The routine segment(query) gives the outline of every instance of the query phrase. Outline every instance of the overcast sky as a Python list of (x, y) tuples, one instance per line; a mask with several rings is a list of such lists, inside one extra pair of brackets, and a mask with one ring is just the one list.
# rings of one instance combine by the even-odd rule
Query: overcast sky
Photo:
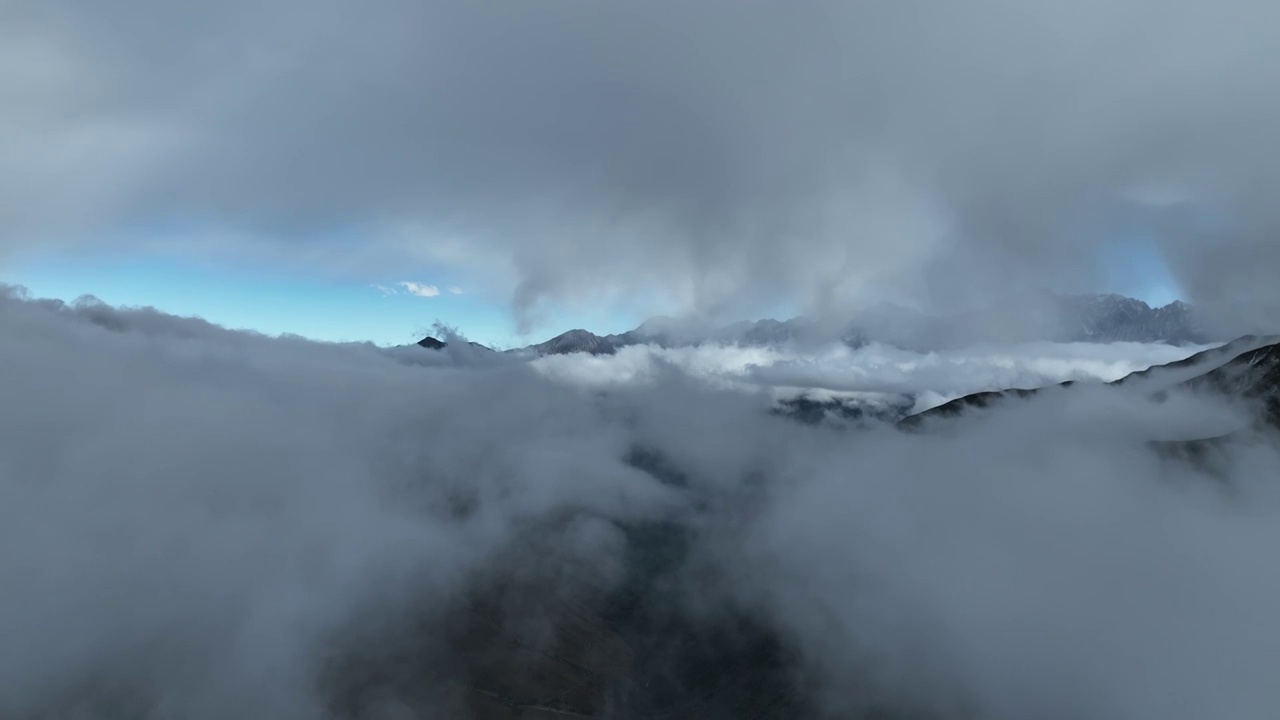
[[(144, 250), (283, 267), (299, 273), (465, 286), (509, 303), (523, 322), (545, 321), (549, 307), (622, 304), (748, 315), (784, 305), (840, 310), (874, 297), (936, 306), (985, 301), (1025, 285), (1095, 290), (1113, 275), (1119, 239), (1105, 219), (1125, 207), (1154, 240), (1150, 266), (1167, 272), (1186, 298), (1241, 326), (1256, 325), (1280, 310), (1272, 273), (1280, 260), (1272, 198), (1280, 188), (1280, 152), (1270, 136), (1280, 121), (1280, 6), (1266, 0), (901, 1), (723, 0), (599, 3), (552, 0), (517, 5), (415, 0), (224, 2), (9, 0), (0, 6), (0, 247), (11, 264), (34, 253)], [(436, 274), (401, 276), (406, 267)]]

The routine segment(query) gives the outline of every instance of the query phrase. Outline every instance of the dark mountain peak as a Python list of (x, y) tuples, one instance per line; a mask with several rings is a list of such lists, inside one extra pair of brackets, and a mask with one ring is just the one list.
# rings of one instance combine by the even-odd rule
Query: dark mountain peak
[[(427, 336), (417, 342), (418, 346), (433, 350), (440, 350), (445, 348), (450, 344), (431, 336)], [(479, 343), (469, 341), (465, 344), (471, 348), (493, 352), (492, 348)]]

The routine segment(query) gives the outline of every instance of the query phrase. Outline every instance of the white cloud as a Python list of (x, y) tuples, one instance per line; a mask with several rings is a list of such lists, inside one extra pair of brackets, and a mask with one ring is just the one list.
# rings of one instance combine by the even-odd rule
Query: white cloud
[(452, 286), (447, 289), (451, 294), (460, 295), (464, 293), (463, 289), (457, 286)]
[(402, 281), (397, 284), (410, 294), (419, 297), (436, 297), (441, 293), (436, 285), (427, 285), (410, 281)]
[(654, 346), (629, 346), (610, 356), (570, 355), (548, 356), (532, 361), (540, 373), (562, 382), (591, 387), (614, 386), (659, 378), (668, 366), (722, 388), (775, 389), (780, 394), (819, 390), (837, 394), (862, 393), (912, 395), (916, 412), (970, 393), (1019, 387), (1040, 387), (1070, 380), (1108, 382), (1153, 365), (1176, 361), (1208, 347), (1131, 343), (1027, 343), (1015, 345), (920, 353), (874, 343), (854, 350), (840, 344), (806, 353), (773, 348), (708, 345), (665, 349)]
[[(828, 717), (857, 717), (870, 696), (997, 720), (1033, 717), (1153, 720), (1268, 717), (1280, 702), (1270, 669), (1280, 665), (1280, 584), (1271, 550), (1280, 544), (1280, 496), (1273, 480), (1280, 456), (1268, 443), (1225, 446), (1220, 479), (1152, 454), (1141, 441), (1203, 411), (1196, 396), (1152, 404), (1133, 394), (1098, 390), (1051, 394), (936, 435), (818, 430), (766, 415), (760, 394), (741, 390), (818, 373), (828, 385), (951, 391), (1014, 379), (1106, 378), (1161, 357), (1153, 347), (1025, 347), (1007, 354), (918, 356), (877, 349), (816, 360), (725, 348), (460, 366), (452, 354), (265, 338), (148, 311), (24, 300), (0, 291), (0, 543), (0, 638), (0, 716), (110, 715), (84, 688), (105, 688), (138, 717), (340, 719), (324, 692), (350, 656), (359, 671), (336, 681), (358, 684), (376, 663), (422, 662), (402, 689), (393, 677), (376, 690), (413, 716), (466, 716), (430, 706), (433, 644), (450, 636), (450, 607), (467, 599), (479, 577), (537, 573), (560, 562), (586, 563), (605, 588), (630, 562), (624, 524), (642, 518), (689, 530), (691, 565), (665, 577), (661, 595), (675, 613), (689, 596), (707, 613), (735, 606), (778, 634)], [(682, 488), (666, 486), (623, 460), (635, 446), (652, 450), (685, 475)], [(603, 393), (547, 378), (558, 367), (570, 381), (591, 367), (612, 380)], [(594, 543), (560, 529), (576, 517), (595, 522)], [(367, 625), (386, 629), (396, 642), (360, 634)]]

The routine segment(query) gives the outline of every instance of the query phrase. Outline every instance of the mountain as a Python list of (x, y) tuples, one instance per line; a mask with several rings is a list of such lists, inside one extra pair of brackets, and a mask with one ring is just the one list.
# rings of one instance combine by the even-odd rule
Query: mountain
[(912, 310), (884, 304), (876, 306), (852, 321), (850, 327), (868, 338), (907, 349), (922, 351), (947, 349), (982, 343), (1046, 342), (1162, 342), (1176, 345), (1205, 343), (1216, 339), (1198, 326), (1191, 307), (1179, 301), (1155, 309), (1142, 301), (1118, 295), (1059, 295), (1051, 293), (1034, 293), (1010, 297), (989, 307), (941, 316), (928, 316)]
[[(845, 319), (795, 317), (784, 321), (769, 318), (718, 326), (702, 321), (660, 317), (650, 318), (636, 328), (619, 334), (599, 335), (584, 329), (574, 329), (543, 342), (507, 352), (535, 355), (586, 354), (610, 355), (625, 347), (646, 344), (669, 348), (714, 344), (753, 347), (819, 347), (839, 343), (855, 349), (874, 341), (922, 353), (986, 343), (1057, 342), (1205, 344), (1220, 339), (1200, 327), (1190, 306), (1179, 301), (1155, 308), (1140, 300), (1117, 295), (1062, 295), (1039, 293), (1013, 297), (981, 310), (934, 316), (883, 302)], [(433, 337), (425, 337), (417, 345), (438, 351), (448, 344)], [(488, 350), (486, 346), (471, 342), (471, 346)]]
[(633, 342), (620, 343), (617, 336), (599, 336), (584, 329), (573, 329), (549, 340), (526, 348), (541, 355), (550, 355), (580, 353), (586, 353), (594, 355), (613, 354), (618, 348), (628, 344), (638, 344)]
[(1217, 339), (1198, 325), (1191, 307), (1180, 301), (1154, 308), (1142, 301), (1118, 295), (1063, 295), (1040, 293), (1012, 297), (987, 308), (936, 316), (882, 302), (843, 320), (798, 317), (783, 321), (767, 319), (716, 326), (703, 322), (655, 316), (628, 332), (601, 336), (579, 328), (522, 350), (538, 355), (579, 353), (610, 354), (630, 345), (649, 344), (667, 348), (715, 344), (766, 347), (843, 344), (856, 348), (873, 341), (922, 352), (962, 347), (982, 343), (1035, 342), (1159, 342), (1177, 345), (1206, 343)]
[[(433, 350), (440, 350), (447, 347), (448, 343), (440, 340), (431, 336), (426, 336), (417, 342), (416, 345), (422, 347)], [(473, 348), (492, 352), (492, 349), (487, 346), (474, 342), (468, 342), (467, 345)]]
[(1241, 399), (1253, 403), (1259, 414), (1258, 420), (1280, 428), (1280, 343), (1271, 343), (1245, 352), (1211, 371), (1183, 382), (1182, 386), (1192, 390), (1217, 393)]
[(1141, 301), (1117, 295), (1064, 297), (1062, 304), (1068, 321), (1064, 329), (1066, 336), (1083, 341), (1104, 342), (1165, 342), (1173, 344), (1204, 343), (1207, 339), (1194, 321), (1190, 306), (1178, 300), (1162, 307), (1154, 308)]
[[(1172, 388), (1226, 395), (1254, 403), (1259, 413), (1258, 420), (1280, 428), (1280, 337), (1245, 336), (1225, 345), (1198, 353), (1182, 360), (1136, 372), (1107, 384), (1113, 386), (1122, 386), (1145, 392), (1154, 399), (1161, 400)], [(1052, 390), (1070, 388), (1077, 383), (1069, 381), (1046, 388), (1019, 388), (970, 394), (899, 420), (898, 427), (905, 429), (918, 429), (925, 421), (959, 417), (975, 410), (985, 409), (1013, 399), (1023, 399)]]

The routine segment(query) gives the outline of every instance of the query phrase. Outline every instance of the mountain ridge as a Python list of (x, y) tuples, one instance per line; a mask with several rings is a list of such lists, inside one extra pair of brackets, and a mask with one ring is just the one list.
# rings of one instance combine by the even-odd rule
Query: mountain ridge
[[(618, 334), (599, 335), (578, 327), (547, 340), (505, 352), (542, 356), (579, 353), (608, 356), (628, 346), (650, 344), (668, 348), (713, 344), (758, 347), (841, 344), (856, 348), (874, 341), (923, 352), (955, 348), (985, 342), (1140, 342), (1182, 345), (1227, 340), (1201, 328), (1191, 306), (1178, 300), (1155, 308), (1140, 300), (1116, 294), (1061, 295), (1045, 293), (1012, 298), (991, 307), (936, 316), (883, 302), (843, 320), (823, 321), (801, 316), (782, 321), (771, 318), (720, 325), (660, 316), (648, 319), (635, 328)], [(447, 343), (428, 336), (417, 344), (433, 349), (442, 349)]]
[[(1182, 360), (1137, 371), (1105, 384), (1112, 387), (1133, 386), (1141, 383), (1152, 397), (1158, 399), (1174, 388), (1208, 392), (1235, 397), (1259, 404), (1259, 420), (1280, 428), (1280, 336), (1261, 336), (1246, 335), (1222, 346), (1200, 352)], [(897, 427), (909, 430), (919, 428), (925, 421), (958, 417), (973, 409), (985, 409), (1004, 400), (1029, 398), (1046, 391), (1073, 387), (1077, 382), (1067, 381), (1055, 385), (1033, 388), (1015, 388), (969, 394), (932, 408), (913, 414), (898, 421)]]

